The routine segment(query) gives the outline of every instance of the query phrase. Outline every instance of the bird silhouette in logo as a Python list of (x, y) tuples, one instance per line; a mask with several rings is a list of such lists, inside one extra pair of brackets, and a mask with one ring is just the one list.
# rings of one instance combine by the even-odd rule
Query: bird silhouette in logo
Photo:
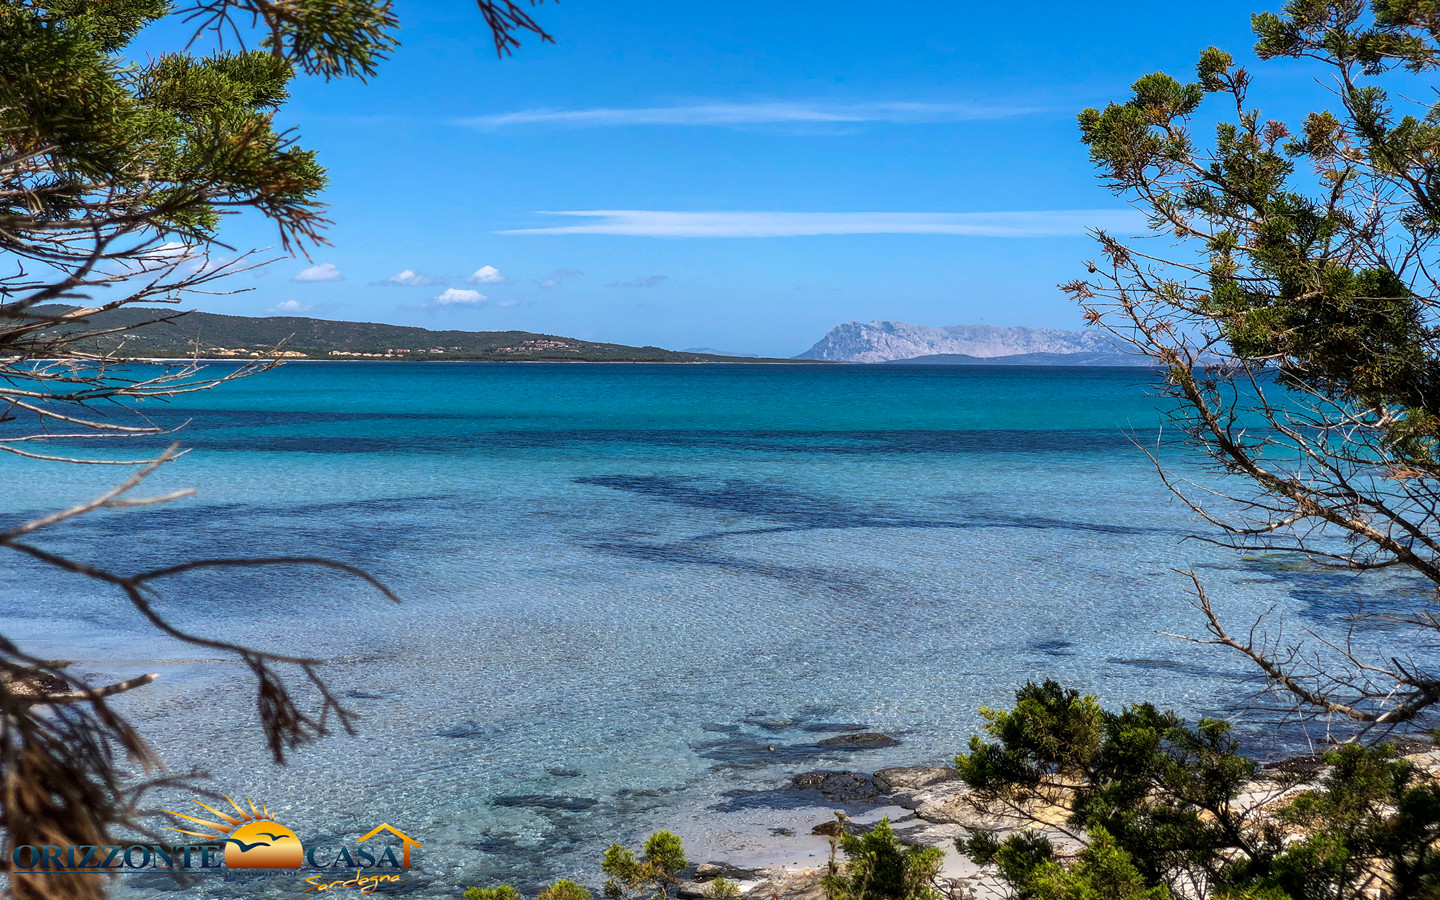
[[(227, 868), (299, 869), (303, 862), (303, 848), (297, 835), (284, 825), (275, 821), (267, 809), (257, 809), (252, 801), (247, 800), (249, 811), (244, 810), (230, 798), (226, 797), (239, 816), (233, 816), (197, 801), (193, 802), (218, 817), (224, 824), (209, 821), (180, 813), (171, 813), (179, 817), (202, 825), (221, 835), (174, 828), (170, 830), (205, 838), (208, 842), (224, 844), (224, 860)], [(256, 840), (263, 837), (269, 840)]]

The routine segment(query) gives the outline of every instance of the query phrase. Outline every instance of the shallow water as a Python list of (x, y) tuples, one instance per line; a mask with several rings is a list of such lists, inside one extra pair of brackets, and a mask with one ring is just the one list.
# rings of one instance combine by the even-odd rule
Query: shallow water
[[(159, 605), (181, 627), (326, 661), (325, 677), (361, 716), (358, 732), (299, 750), (285, 769), (271, 766), (254, 719), (253, 690), (239, 664), (155, 635), (113, 595), (11, 558), (0, 572), (3, 631), (37, 654), (70, 659), (98, 680), (161, 671), (163, 679), (120, 700), (174, 770), (207, 769), (214, 789), (261, 801), (309, 843), (360, 833), (385, 820), (425, 842), (404, 889), (439, 895), (504, 878), (528, 886), (563, 874), (593, 883), (603, 847), (672, 824), (701, 855), (747, 827), (750, 797), (804, 770), (946, 761), (976, 728), (978, 706), (1003, 703), (1024, 680), (1053, 677), (1117, 703), (1146, 699), (1192, 714), (1225, 714), (1255, 690), (1238, 661), (1156, 632), (1199, 632), (1175, 568), (1197, 567), (1219, 605), (1238, 615), (1266, 610), (1323, 630), (1335, 626), (1336, 600), (1378, 593), (1376, 582), (1259, 562), (1185, 537), (1199, 526), (1166, 492), (1125, 431), (1152, 435), (1159, 418), (1146, 370), (1090, 369), (303, 363), (145, 411), (161, 424), (189, 423), (180, 436), (193, 452), (153, 478), (152, 490), (195, 485), (198, 496), (162, 507), (97, 515), (56, 530), (45, 543), (127, 571), (212, 554), (323, 554), (368, 568), (404, 598), (398, 607), (344, 576), (292, 570), (175, 578)], [(117, 471), (4, 460), (4, 521), (85, 499)], [(195, 890), (206, 896), (296, 893), (298, 876), (208, 878)], [(817, 742), (860, 726), (900, 738), (898, 747), (845, 752)], [(125, 893), (164, 893), (169, 882), (126, 875)], [(189, 794), (163, 795), (171, 809)]]

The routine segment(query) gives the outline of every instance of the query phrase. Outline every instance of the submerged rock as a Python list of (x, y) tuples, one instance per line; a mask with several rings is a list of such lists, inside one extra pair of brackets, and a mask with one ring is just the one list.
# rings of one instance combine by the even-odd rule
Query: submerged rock
[(865, 800), (877, 796), (880, 792), (870, 777), (862, 773), (843, 771), (815, 771), (794, 776), (792, 780), (795, 786), (802, 789), (817, 789), (825, 799), (843, 803)]
[(576, 811), (584, 810), (597, 805), (598, 801), (592, 798), (528, 794), (530, 795), (505, 795), (494, 798), (491, 802), (494, 806)]
[(857, 723), (827, 722), (818, 722), (801, 725), (800, 731), (815, 733), (854, 732), (865, 731), (866, 725)]
[(876, 732), (860, 732), (838, 735), (834, 737), (819, 740), (818, 745), (824, 747), (866, 748), (873, 748), (895, 746), (901, 743), (898, 739)]
[(498, 732), (498, 728), (495, 724), (467, 720), (437, 733), (438, 736), (452, 738), (480, 738), (492, 736)]
[(355, 689), (346, 691), (345, 696), (350, 699), (375, 700), (381, 700), (388, 699), (393, 695), (394, 691), (378, 691)]
[(788, 783), (779, 787), (761, 790), (734, 790), (723, 793), (724, 800), (710, 808), (716, 811), (729, 812), (744, 809), (796, 809), (829, 806), (843, 808), (852, 814), (874, 807), (874, 798), (880, 797), (880, 792), (868, 775), (858, 772), (824, 770), (803, 773), (792, 777)]
[(807, 759), (822, 756), (828, 749), (815, 744), (779, 744), (738, 738), (731, 740), (710, 742), (696, 747), (698, 755), (702, 758), (713, 760), (726, 767), (748, 767), (769, 766), (777, 763), (790, 763), (803, 765)]
[(770, 732), (778, 732), (791, 730), (799, 724), (795, 719), (782, 715), (773, 715), (765, 713), (754, 713), (745, 717), (741, 721), (745, 724)]

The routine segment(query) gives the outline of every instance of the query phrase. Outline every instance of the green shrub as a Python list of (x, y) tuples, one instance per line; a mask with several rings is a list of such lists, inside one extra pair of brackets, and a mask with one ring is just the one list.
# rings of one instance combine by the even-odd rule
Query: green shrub
[(521, 894), (508, 884), (503, 884), (493, 888), (470, 887), (465, 890), (463, 896), (465, 900), (522, 900)]
[(575, 882), (564, 879), (560, 879), (540, 892), (537, 896), (537, 900), (592, 900), (592, 894), (589, 889)]
[(983, 710), (990, 742), (977, 735), (956, 764), (978, 805), (1015, 810), (1039, 803), (1064, 809), (1071, 833), (1089, 835), (1090, 846), (1072, 863), (1062, 866), (1045, 834), (1031, 829), (1004, 838), (977, 831), (956, 846), (980, 864), (993, 864), (1022, 900), (1190, 896), (1234, 900), (1358, 900), (1376, 873), (1386, 873), (1393, 896), (1440, 900), (1440, 785), (1422, 776), (1392, 748), (1346, 745), (1325, 754), (1326, 775), (1320, 781), (1262, 812), (1260, 806), (1283, 789), (1302, 787), (1300, 775), (1277, 777), (1264, 797), (1241, 797), (1259, 774), (1257, 763), (1242, 754), (1226, 723), (1205, 719), (1194, 725), (1145, 703), (1114, 713), (1101, 709), (1094, 699), (1048, 681), (1020, 689), (1012, 711)]
[(887, 817), (861, 836), (844, 831), (844, 816), (839, 816), (842, 831), (832, 842), (832, 850), (837, 844), (847, 859), (842, 867), (836, 867), (832, 852), (831, 871), (821, 879), (828, 900), (940, 900), (940, 894), (935, 888), (935, 880), (943, 863), (944, 853), (940, 848), (905, 846), (895, 836)]
[(704, 900), (737, 900), (740, 896), (740, 889), (737, 883), (723, 877), (717, 877), (706, 885), (703, 892)]
[(605, 853), (600, 867), (608, 877), (604, 886), (604, 896), (610, 900), (638, 900), (647, 896), (669, 900), (680, 879), (679, 874), (688, 864), (684, 854), (681, 839), (668, 831), (660, 831), (647, 838), (638, 860), (633, 852), (617, 843), (612, 845)]
[(1020, 900), (1169, 900), (1171, 893), (1165, 885), (1148, 886), (1125, 852), (1116, 846), (1112, 837), (1098, 825), (1089, 835), (1090, 842), (1069, 867), (1060, 865), (1055, 859), (1052, 845), (1046, 838), (1029, 833), (1013, 841), (966, 844), (974, 860), (995, 863)]

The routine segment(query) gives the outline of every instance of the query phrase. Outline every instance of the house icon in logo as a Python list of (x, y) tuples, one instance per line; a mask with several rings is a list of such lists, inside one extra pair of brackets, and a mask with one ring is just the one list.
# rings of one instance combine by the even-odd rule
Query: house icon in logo
[(362, 841), (368, 840), (383, 831), (388, 831), (401, 838), (403, 842), (403, 866), (407, 868), (410, 866), (410, 851), (412, 846), (419, 848), (422, 844), (387, 823), (383, 823), (358, 839)]

